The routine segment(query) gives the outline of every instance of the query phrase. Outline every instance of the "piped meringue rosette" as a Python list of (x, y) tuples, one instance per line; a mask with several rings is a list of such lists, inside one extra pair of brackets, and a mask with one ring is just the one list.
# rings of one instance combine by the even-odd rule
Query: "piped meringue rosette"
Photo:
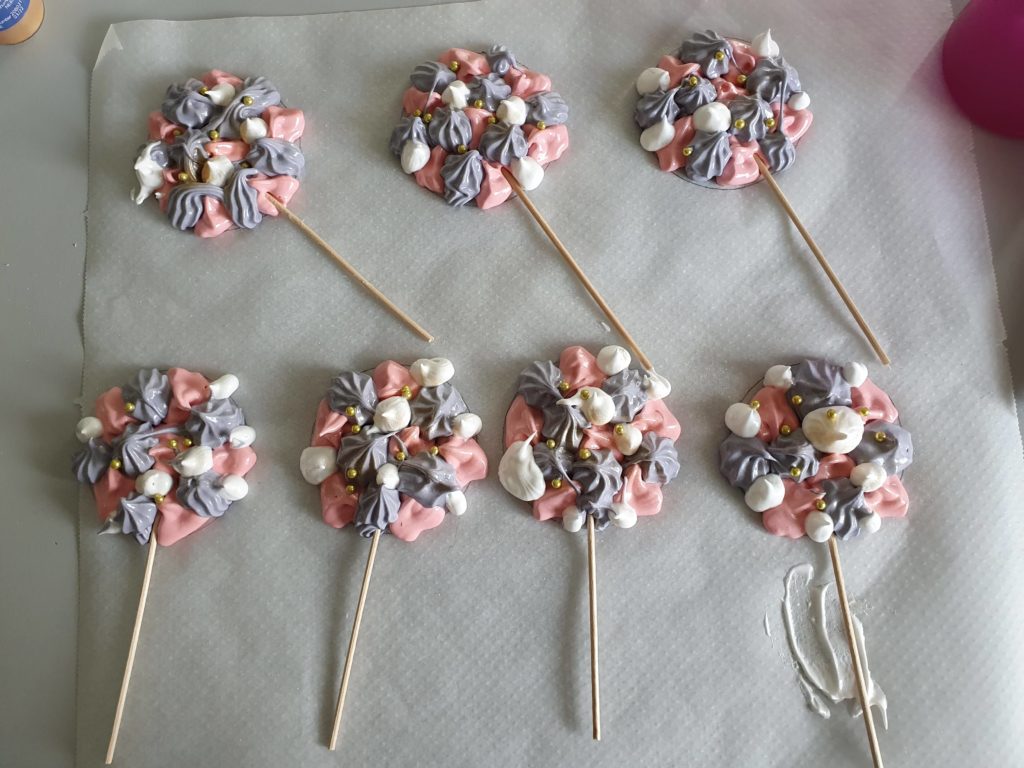
[(798, 73), (783, 57), (769, 30), (756, 36), (750, 43), (707, 30), (684, 41), (674, 55), (663, 55), (657, 66), (644, 70), (635, 83), (639, 96), (633, 117), (641, 130), (641, 146), (656, 155), (660, 168), (707, 187), (738, 188), (757, 182), (761, 174), (754, 157), (759, 156), (773, 173), (783, 171), (795, 162), (795, 145), (803, 138), (813, 121), (809, 96), (802, 88)]
[(567, 102), (552, 88), (549, 77), (522, 66), (505, 46), (493, 45), (484, 53), (458, 48), (449, 49), (436, 60), (419, 64), (410, 76), (411, 85), (402, 97), (402, 117), (390, 136), (390, 147), (405, 173), (412, 175), (418, 184), (442, 196), (449, 205), (460, 207), (472, 203), (484, 210), (504, 203), (513, 192), (501, 169), (506, 168), (527, 192), (537, 188), (543, 180), (545, 167), (562, 156), (569, 147)]
[(311, 443), (301, 454), (300, 469), (305, 481), (320, 487), (323, 520), (336, 529), (353, 524), (361, 536), (370, 537), (377, 531), (388, 531), (403, 541), (415, 541), (423, 531), (440, 526), (447, 511), (461, 516), (467, 509), (465, 490), (471, 483), (486, 476), (488, 462), (475, 437), (481, 429), (481, 419), (469, 409), (451, 380), (455, 373), (453, 364), (445, 358), (419, 359), (409, 367), (391, 360), (380, 363), (371, 373), (345, 372), (337, 376), (318, 408)]
[(80, 420), (75, 431), (83, 446), (73, 459), (73, 472), (80, 482), (91, 484), (103, 533), (131, 535), (139, 544), (147, 544), (154, 532), (160, 545), (169, 546), (225, 514), (234, 502), (246, 497), (249, 489), (244, 477), (257, 461), (251, 445), (257, 436), (232, 396), (239, 385), (238, 379), (229, 373), (211, 382), (201, 374), (178, 367), (165, 371), (142, 368), (127, 384), (107, 390), (96, 399), (93, 415)]
[(287, 205), (298, 189), (304, 170), (304, 157), (297, 143), (305, 130), (302, 110), (286, 108), (276, 87), (265, 76), (242, 78), (217, 69), (168, 87), (161, 109), (149, 115), (147, 143), (142, 146), (134, 165), (138, 185), (131, 196), (138, 205), (154, 195), (174, 228), (193, 231), (199, 237), (214, 237), (234, 228), (255, 229), (265, 216), (277, 216), (279, 212), (269, 195)]
[(534, 517), (542, 521), (560, 518), (566, 531), (579, 532), (589, 514), (600, 531), (612, 524), (622, 528), (634, 527), (639, 516), (656, 514), (662, 506), (662, 487), (676, 477), (680, 468), (675, 444), (681, 433), (681, 426), (661, 399), (670, 393), (670, 382), (653, 371), (646, 372), (630, 367), (631, 358), (628, 350), (616, 345), (604, 347), (596, 356), (579, 345), (563, 350), (558, 361), (535, 361), (519, 375), (516, 386), (517, 393), (506, 416), (504, 438), (506, 450), (499, 466), (499, 481), (512, 496), (532, 503)]
[(812, 358), (795, 365), (775, 365), (768, 370), (762, 386), (748, 402), (735, 403), (726, 410), (725, 423), (731, 434), (720, 444), (720, 472), (732, 486), (744, 492), (747, 506), (761, 514), (764, 527), (773, 534), (796, 539), (806, 534), (817, 543), (827, 541), (833, 534), (844, 541), (858, 536), (862, 530), (872, 533), (879, 529), (882, 518), (906, 516), (910, 499), (900, 477), (913, 461), (911, 434), (899, 424), (899, 414), (888, 395), (867, 378), (866, 367), (859, 363), (840, 364)]

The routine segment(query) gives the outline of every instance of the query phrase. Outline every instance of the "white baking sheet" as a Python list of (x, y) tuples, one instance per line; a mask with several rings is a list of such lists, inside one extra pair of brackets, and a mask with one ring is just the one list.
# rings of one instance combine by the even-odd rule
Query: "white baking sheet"
[[(763, 3), (596, 3), (485, 0), (471, 5), (311, 17), (127, 23), (113, 26), (93, 76), (85, 325), (85, 401), (144, 365), (179, 365), (241, 377), (238, 400), (259, 432), (251, 495), (224, 519), (159, 555), (116, 762), (126, 766), (546, 765), (863, 766), (868, 762), (862, 724), (839, 712), (827, 723), (806, 710), (778, 626), (766, 637), (763, 615), (777, 616), (783, 576), (794, 562), (827, 563), (820, 549), (768, 536), (716, 473), (721, 413), (772, 364), (804, 354), (863, 359), (900, 405), (919, 457), (905, 479), (912, 496), (911, 516), (844, 548), (848, 582), (865, 625), (873, 671), (889, 696), (891, 730), (880, 737), (891, 766), (1015, 765), (1022, 761), (1022, 459), (970, 134), (953, 113), (938, 81), (937, 50), (951, 11), (943, 0), (859, 4), (831, 0), (773, 11)], [(338, 755), (325, 746), (367, 542), (320, 522), (317, 490), (301, 481), (296, 462), (331, 374), (390, 358), (448, 355), (457, 365), (459, 387), (487, 425), (481, 441), (497, 466), (503, 416), (519, 369), (575, 341), (597, 348), (616, 340), (520, 205), (512, 202), (495, 211), (452, 210), (400, 173), (386, 143), (411, 67), (453, 45), (480, 48), (498, 40), (549, 76), (571, 104), (572, 148), (533, 197), (675, 389), (669, 403), (683, 421), (683, 473), (667, 490), (663, 515), (601, 536), (598, 549), (605, 741), (590, 742), (585, 539), (536, 522), (491, 479), (472, 488), (469, 513), (408, 544), (385, 539), (379, 551)], [(131, 204), (132, 160), (166, 84), (214, 67), (272, 77), (289, 103), (306, 110), (308, 176), (293, 207), (439, 338), (426, 347), (371, 302), (285, 221), (205, 242), (171, 229), (155, 207)], [(711, 192), (655, 170), (632, 125), (633, 78), (695, 29), (750, 36), (769, 25), (813, 97), (815, 124), (782, 182), (895, 361), (882, 371), (766, 188)], [(90, 500), (82, 507), (78, 759), (83, 767), (103, 760), (146, 553), (126, 540), (94, 537)]]

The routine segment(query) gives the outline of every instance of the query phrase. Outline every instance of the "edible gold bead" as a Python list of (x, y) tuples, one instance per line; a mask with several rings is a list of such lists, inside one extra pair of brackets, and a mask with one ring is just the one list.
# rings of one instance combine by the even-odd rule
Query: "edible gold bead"
[(590, 399), (591, 395), (590, 391), (587, 389), (582, 389), (579, 394), (582, 400), (586, 401)]
[(745, 127), (746, 123), (743, 118), (737, 118), (734, 122), (734, 126), (737, 130), (741, 130)]
[(862, 417), (866, 418), (870, 415), (870, 410), (867, 406), (863, 406), (858, 409), (858, 412)]
[(737, 75), (736, 79), (738, 84), (742, 85), (746, 83), (747, 79), (747, 75), (741, 73), (741, 74)]
[(165, 496), (161, 494), (157, 494), (152, 497), (154, 503), (158, 505), (163, 503), (165, 499)]
[(562, 479), (560, 477), (556, 477), (550, 483), (552, 488), (557, 490), (561, 488), (563, 483)]
[(205, 86), (203, 86), (198, 89), (198, 92), (202, 95), (207, 95), (209, 92), (209, 88)]
[(457, 61), (452, 61), (449, 65), (449, 69), (453, 72), (457, 72), (459, 68), (459, 62)]
[(358, 424), (353, 424), (350, 430), (352, 434), (357, 434), (361, 432), (361, 426)]
[(803, 400), (802, 395), (796, 394), (791, 397), (791, 403), (796, 406), (802, 405)]
[(818, 498), (815, 502), (815, 508), (820, 511), (824, 511), (827, 506), (826, 502), (822, 499)]
[(346, 485), (346, 492), (351, 495), (355, 493), (356, 491), (356, 486), (353, 484), (350, 484)]
[(688, 86), (694, 87), (699, 84), (699, 78), (695, 75), (691, 75), (687, 80)]
[(117, 470), (121, 469), (123, 465), (121, 460), (116, 458), (111, 460), (110, 465), (109, 465), (111, 469)]
[(127, 401), (124, 405), (124, 409), (125, 413), (133, 413), (136, 407), (135, 404)]
[(878, 443), (883, 443), (886, 441), (887, 437), (886, 433), (882, 431), (878, 431), (874, 433), (874, 440)]
[(457, 152), (460, 154), (464, 154), (468, 151), (468, 147), (464, 144), (459, 144), (457, 147)]
[(183, 132), (179, 129), (174, 129), (171, 134), (175, 137), (179, 137), (183, 135)]
[(183, 439), (183, 445), (186, 449), (187, 448), (191, 447), (193, 445), (193, 441), (189, 438), (187, 437)]
[(186, 171), (182, 171), (177, 174), (178, 182), (187, 182), (189, 179), (189, 175)]
[(774, 117), (767, 117), (764, 121), (766, 127), (770, 129), (775, 127), (776, 121)]
[(553, 439), (547, 439), (545, 445), (546, 443), (547, 448), (553, 450), (555, 449), (557, 444), (555, 440)]
[(682, 149), (682, 155), (685, 157), (689, 157), (693, 152), (693, 147), (691, 146), (687, 146)]
[(780, 428), (780, 432), (783, 436), (787, 436), (792, 433), (792, 429), (789, 425), (783, 424)]
[(760, 408), (761, 404), (759, 400), (755, 399), (750, 402), (750, 408), (753, 410), (757, 410)]
[(487, 120), (488, 124), (494, 124), (498, 121), (496, 117), (492, 115)]
[(432, 121), (432, 113), (425, 113), (422, 118), (424, 122), (424, 123), (428, 123)]
[(836, 420), (838, 415), (834, 409), (829, 409), (826, 411), (826, 415), (829, 420)]
[(246, 161), (243, 161), (239, 164), (240, 168), (246, 169), (245, 168), (250, 168), (250, 164)]
[(569, 381), (563, 380), (559, 381), (557, 386), (559, 390), (563, 392), (567, 391), (570, 387)]
[(717, 61), (721, 61), (725, 59), (725, 54), (723, 50), (718, 50), (714, 53), (714, 57)]
[(178, 442), (177, 440), (172, 438), (168, 441), (168, 445), (171, 449), (176, 450), (178, 447)]
[(345, 408), (345, 415), (350, 418), (356, 416), (356, 410), (354, 406), (349, 406)]
[(620, 423), (615, 426), (614, 431), (616, 435), (620, 435), (624, 434), (625, 430), (625, 425)]
[(400, 462), (405, 460), (406, 456), (405, 452), (400, 450), (401, 451), (396, 452), (395, 456), (396, 460)]
[(354, 479), (358, 477), (358, 471), (355, 467), (351, 467), (346, 470), (346, 477), (349, 479)]
[(476, 99), (474, 102), (474, 107), (478, 109), (480, 109), (484, 108), (485, 104), (485, 102), (481, 99)]
[(254, 102), (253, 96), (242, 96), (241, 102), (246, 106), (252, 106)]
[(423, 113), (424, 112), (420, 109), (415, 109), (413, 112), (413, 116), (416, 117), (422, 117)]
[(579, 458), (583, 460), (587, 460), (591, 458), (592, 452), (587, 448), (585, 447), (580, 449), (578, 454)]
[(218, 130), (215, 129), (208, 132), (208, 134), (210, 139), (215, 141), (220, 138), (220, 134)]
[(412, 399), (412, 392), (409, 386), (406, 385), (401, 387), (400, 392), (401, 397), (405, 399)]
[(545, 130), (546, 128), (546, 122), (542, 120), (538, 121), (537, 120), (536, 127), (540, 130)]
[(439, 447), (437, 446), (432, 446), (429, 448), (429, 452), (431, 456), (437, 456), (439, 453)]
[(792, 467), (789, 472), (792, 477), (797, 478), (801, 475), (801, 469), (797, 467)]

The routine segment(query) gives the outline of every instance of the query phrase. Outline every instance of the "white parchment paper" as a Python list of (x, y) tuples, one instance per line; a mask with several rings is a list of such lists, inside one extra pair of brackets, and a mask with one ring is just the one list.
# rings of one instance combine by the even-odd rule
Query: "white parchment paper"
[[(906, 478), (912, 515), (844, 548), (847, 580), (864, 623), (873, 671), (890, 698), (890, 731), (881, 735), (883, 753), (897, 766), (1013, 765), (1022, 763), (1022, 460), (970, 134), (948, 105), (938, 77), (937, 50), (951, 11), (943, 0), (858, 4), (831, 0), (771, 11), (764, 3), (606, 3), (484, 0), (470, 5), (310, 17), (131, 23), (113, 26), (93, 76), (85, 322), (87, 402), (143, 365), (178, 365), (241, 377), (238, 399), (259, 434), (250, 495), (225, 518), (159, 554), (117, 757), (122, 766), (556, 766), (864, 766), (868, 760), (862, 724), (839, 712), (826, 722), (806, 710), (776, 618), (784, 574), (796, 562), (828, 563), (823, 549), (770, 537), (716, 471), (722, 412), (772, 365), (804, 354), (863, 360), (899, 404), (919, 457)], [(519, 203), (493, 211), (453, 210), (403, 176), (386, 145), (411, 68), (453, 45), (480, 48), (503, 41), (527, 64), (548, 74), (570, 103), (572, 149), (549, 173), (534, 198), (675, 390), (668, 402), (684, 423), (682, 475), (667, 489), (663, 513), (629, 531), (608, 530), (598, 544), (604, 742), (590, 742), (585, 539), (536, 522), (490, 478), (471, 488), (469, 512), (409, 544), (383, 540), (370, 592), (338, 755), (324, 747), (368, 545), (350, 530), (334, 531), (320, 522), (318, 494), (296, 471), (318, 401), (336, 371), (437, 354), (456, 362), (458, 386), (486, 424), (481, 442), (497, 467), (503, 418), (518, 370), (575, 342), (598, 348), (616, 340)], [(154, 205), (131, 204), (132, 160), (167, 83), (214, 68), (272, 77), (289, 103), (306, 111), (308, 176), (292, 207), (438, 337), (428, 348), (384, 313), (284, 220), (206, 242), (171, 229)], [(732, 192), (702, 189), (656, 169), (632, 122), (635, 76), (695, 29), (749, 37), (770, 26), (812, 97), (815, 123), (782, 183), (895, 361), (883, 371), (765, 187)], [(102, 761), (135, 610), (146, 551), (124, 539), (95, 536), (93, 504), (82, 505), (78, 758), (83, 767)]]

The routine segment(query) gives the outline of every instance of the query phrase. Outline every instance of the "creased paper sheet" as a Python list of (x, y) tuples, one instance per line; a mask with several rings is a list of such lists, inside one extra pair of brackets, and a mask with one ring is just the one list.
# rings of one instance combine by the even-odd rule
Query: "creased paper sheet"
[[(815, 122), (794, 166), (779, 179), (893, 357), (891, 370), (870, 365), (876, 381), (896, 398), (919, 455), (905, 480), (912, 496), (911, 516), (843, 549), (848, 581), (865, 628), (872, 665), (889, 698), (890, 730), (880, 736), (884, 753), (898, 766), (1015, 765), (1024, 761), (1022, 742), (1022, 460), (969, 131), (948, 105), (938, 80), (937, 49), (951, 10), (938, 0), (856, 6), (832, 0), (771, 12), (765, 3), (606, 3), (483, 0), (476, 4), (311, 17), (121, 24), (92, 81), (85, 396), (89, 400), (142, 365), (178, 365), (241, 377), (240, 402), (259, 434), (251, 494), (224, 519), (159, 555), (116, 761), (123, 766), (551, 765), (864, 766), (868, 760), (862, 724), (841, 714), (825, 722), (807, 711), (782, 636), (766, 637), (762, 617), (776, 613), (788, 567), (809, 560), (827, 569), (824, 550), (768, 536), (715, 470), (722, 412), (772, 365), (805, 354), (872, 362), (870, 351), (764, 185), (734, 192), (703, 189), (656, 170), (632, 123), (635, 76), (695, 29), (750, 36), (769, 26), (813, 98)], [(467, 400), (486, 422), (481, 442), (497, 466), (503, 417), (519, 369), (576, 341), (597, 348), (616, 340), (520, 204), (492, 211), (452, 210), (401, 173), (386, 144), (411, 68), (454, 45), (478, 48), (504, 41), (525, 62), (549, 74), (571, 105), (571, 151), (551, 169), (534, 199), (674, 388), (669, 403), (684, 422), (682, 475), (667, 491), (663, 513), (629, 531), (608, 530), (598, 544), (604, 742), (590, 742), (585, 539), (536, 522), (491, 479), (470, 489), (469, 511), (409, 545), (387, 538), (378, 553), (338, 755), (325, 747), (368, 542), (320, 522), (318, 494), (296, 470), (319, 400), (334, 373), (392, 357), (449, 356)], [(214, 68), (270, 76), (290, 103), (306, 110), (308, 175), (293, 208), (438, 337), (432, 347), (419, 343), (283, 220), (207, 242), (171, 229), (154, 205), (131, 204), (132, 160), (167, 83)], [(144, 548), (95, 535), (92, 502), (82, 507), (78, 764), (99, 765), (106, 745), (144, 566)]]

